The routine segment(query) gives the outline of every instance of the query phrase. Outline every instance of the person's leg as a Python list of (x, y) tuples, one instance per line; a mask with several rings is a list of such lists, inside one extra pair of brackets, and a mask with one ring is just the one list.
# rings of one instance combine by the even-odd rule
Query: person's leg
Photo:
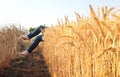
[(35, 40), (33, 42), (28, 48), (28, 49), (22, 52), (21, 54), (26, 55), (27, 55), (33, 51), (38, 45), (40, 41), (44, 41), (42, 39), (43, 35), (40, 35), (36, 36)]
[(39, 34), (41, 31), (40, 30), (40, 26), (37, 28), (32, 32), (27, 35), (29, 39), (30, 39), (35, 36)]
[(42, 42), (42, 39), (43, 35), (38, 35), (30, 46), (27, 50), (30, 54), (38, 45), (41, 40)]
[(40, 29), (41, 27), (39, 25), (39, 27), (35, 29), (35, 30), (31, 32), (27, 35), (22, 35), (21, 38), (25, 40), (29, 40), (33, 37), (37, 35), (41, 32)]

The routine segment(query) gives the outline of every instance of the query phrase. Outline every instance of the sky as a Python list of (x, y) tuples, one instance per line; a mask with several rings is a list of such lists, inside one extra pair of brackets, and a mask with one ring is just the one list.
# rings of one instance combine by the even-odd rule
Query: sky
[(32, 27), (36, 27), (40, 25), (47, 24), (45, 25), (49, 26), (57, 24), (57, 19), (64, 19), (64, 16), (68, 16), (69, 20), (74, 20), (75, 18), (75, 16), (74, 11), (75, 11), (81, 15), (88, 16), (90, 11), (89, 8), (89, 4), (91, 4), (94, 9), (97, 9), (98, 6), (103, 6), (114, 7), (118, 9), (120, 9), (120, 1), (118, 0), (0, 0), (0, 26), (6, 24), (20, 24), (25, 27), (27, 28)]

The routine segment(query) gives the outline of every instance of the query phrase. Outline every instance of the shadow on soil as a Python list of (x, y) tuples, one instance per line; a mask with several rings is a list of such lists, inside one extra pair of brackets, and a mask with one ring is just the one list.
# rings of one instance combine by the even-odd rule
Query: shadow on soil
[(51, 76), (44, 60), (44, 58), (42, 54), (43, 53), (37, 52), (33, 52), (30, 56), (24, 57), (19, 57), (13, 60), (12, 59), (9, 67), (5, 67), (4, 69), (5, 70), (0, 73), (0, 77), (51, 77)]

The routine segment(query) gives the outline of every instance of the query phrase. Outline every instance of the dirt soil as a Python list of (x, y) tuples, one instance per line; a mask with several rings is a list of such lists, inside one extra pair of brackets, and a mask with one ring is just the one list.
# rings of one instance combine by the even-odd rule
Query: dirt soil
[(0, 77), (51, 77), (51, 76), (47, 67), (45, 63), (44, 57), (43, 57), (42, 53), (38, 52), (33, 52), (31, 55), (26, 57), (24, 56), (20, 57), (22, 56), (19, 56), (16, 58), (12, 60), (11, 61), (10, 65), (9, 66), (4, 68), (4, 71), (0, 72)]

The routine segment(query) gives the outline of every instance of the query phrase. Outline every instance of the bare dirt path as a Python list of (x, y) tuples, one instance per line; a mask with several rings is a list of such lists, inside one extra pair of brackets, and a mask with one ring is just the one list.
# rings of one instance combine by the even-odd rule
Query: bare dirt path
[(30, 56), (26, 57), (19, 57), (13, 60), (12, 59), (9, 67), (5, 67), (4, 71), (1, 73), (0, 72), (0, 77), (51, 77), (47, 67), (45, 63), (44, 58), (42, 54), (43, 53), (37, 52), (33, 52)]

